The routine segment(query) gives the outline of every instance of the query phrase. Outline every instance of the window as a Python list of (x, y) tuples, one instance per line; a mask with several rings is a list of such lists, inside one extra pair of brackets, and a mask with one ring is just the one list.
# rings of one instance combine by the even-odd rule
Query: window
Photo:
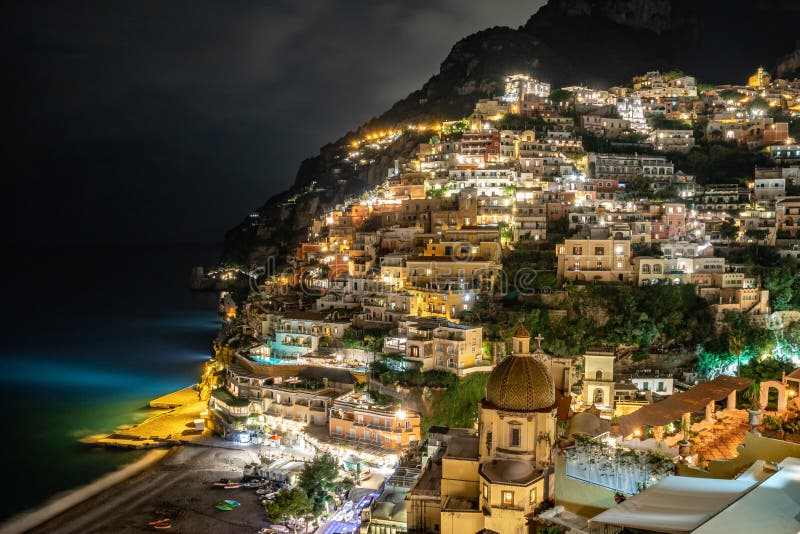
[(572, 254), (575, 255), (581, 255), (582, 253), (582, 247), (578, 246), (574, 246), (573, 249)]
[(520, 446), (521, 436), (521, 429), (519, 428), (512, 428), (511, 431), (511, 446), (515, 447), (519, 447)]
[(483, 484), (483, 498), (487, 501), (489, 497), (488, 486), (487, 484)]
[(658, 382), (657, 389), (658, 392), (664, 392), (665, 390), (665, 384), (663, 381), (659, 381), (661, 382)]
[(604, 255), (604, 247), (595, 247), (595, 255)]
[(603, 380), (603, 371), (601, 370), (597, 370), (596, 373), (596, 380), (601, 381), (599, 380)]
[(512, 491), (503, 491), (502, 494), (502, 504), (505, 506), (512, 506), (514, 503), (514, 492)]
[(537, 495), (535, 487), (534, 489), (531, 489), (529, 493), (529, 503), (534, 504), (536, 503), (536, 499)]

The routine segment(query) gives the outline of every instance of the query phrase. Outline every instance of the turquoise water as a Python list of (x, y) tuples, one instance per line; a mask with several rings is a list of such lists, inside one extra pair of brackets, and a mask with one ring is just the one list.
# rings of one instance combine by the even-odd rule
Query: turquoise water
[(80, 438), (93, 434), (112, 431), (120, 425), (138, 423), (151, 413), (146, 404), (153, 398), (195, 383), (210, 352), (211, 342), (219, 325), (216, 294), (193, 292), (187, 288), (191, 266), (214, 263), (216, 246), (138, 247), (48, 250), (44, 253), (21, 249), (6, 257), (17, 261), (3, 264), (3, 278), (14, 283), (6, 285), (3, 343), (0, 347), (0, 396), (4, 433), (4, 476), (14, 482), (14, 499), (0, 500), (0, 521), (16, 513), (39, 505), (55, 494), (82, 485), (141, 456), (139, 452), (90, 448), (78, 442)]
[(273, 365), (279, 365), (283, 363), (283, 360), (273, 357), (267, 357), (256, 355), (251, 355), (252, 359), (259, 363)]

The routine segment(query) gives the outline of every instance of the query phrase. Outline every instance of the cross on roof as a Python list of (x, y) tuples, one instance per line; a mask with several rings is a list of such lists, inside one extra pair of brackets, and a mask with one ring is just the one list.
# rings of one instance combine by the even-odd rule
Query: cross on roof
[(537, 333), (539, 334), (534, 338), (537, 340), (538, 344), (538, 348), (541, 349), (541, 343), (544, 338), (541, 333)]

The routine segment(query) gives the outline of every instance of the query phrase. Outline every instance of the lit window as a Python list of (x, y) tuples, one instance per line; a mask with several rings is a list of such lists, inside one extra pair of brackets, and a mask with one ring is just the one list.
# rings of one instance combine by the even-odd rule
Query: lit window
[(502, 504), (505, 506), (512, 506), (514, 503), (514, 492), (512, 491), (503, 491), (502, 494)]
[(485, 500), (488, 500), (488, 486), (487, 484), (483, 484), (483, 496)]
[(535, 489), (531, 489), (529, 495), (529, 501), (531, 504), (535, 504), (537, 495), (536, 493), (536, 489), (534, 488)]

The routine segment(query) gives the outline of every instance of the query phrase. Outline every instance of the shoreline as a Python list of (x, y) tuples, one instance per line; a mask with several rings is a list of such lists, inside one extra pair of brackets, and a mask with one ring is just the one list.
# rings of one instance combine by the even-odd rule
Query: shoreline
[(59, 495), (54, 496), (39, 507), (12, 517), (0, 526), (0, 534), (21, 534), (57, 517), (89, 499), (151, 468), (156, 465), (178, 447), (167, 449), (153, 449), (146, 451), (143, 457), (112, 472), (106, 474), (86, 485), (80, 486)]
[[(0, 524), (0, 534), (19, 534), (29, 531), (66, 513), (88, 500), (150, 469), (158, 464), (165, 458), (175, 453), (188, 443), (204, 441), (202, 435), (180, 436), (185, 439), (166, 439), (163, 434), (191, 419), (197, 408), (197, 402), (191, 402), (194, 398), (194, 385), (189, 385), (172, 392), (154, 398), (145, 405), (155, 412), (150, 414), (142, 421), (113, 432), (84, 437), (78, 441), (83, 444), (108, 448), (139, 450), (143, 451), (143, 456), (133, 462), (122, 465), (90, 482), (55, 494), (39, 505), (10, 517)], [(163, 435), (157, 440), (148, 439), (143, 436), (157, 437), (158, 433)]]

